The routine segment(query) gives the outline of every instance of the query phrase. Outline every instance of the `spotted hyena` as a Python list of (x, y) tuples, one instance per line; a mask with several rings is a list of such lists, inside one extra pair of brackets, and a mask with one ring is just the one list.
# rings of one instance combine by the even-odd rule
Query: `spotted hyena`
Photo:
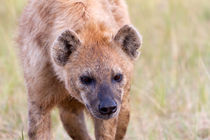
[(66, 131), (72, 139), (81, 140), (90, 140), (91, 138), (87, 132), (84, 120), (84, 110), (90, 113), (93, 119), (95, 127), (95, 136), (97, 140), (119, 140), (124, 138), (129, 120), (129, 93), (134, 61), (138, 54), (137, 50), (141, 45), (141, 37), (135, 29), (131, 25), (124, 0), (29, 0), (28, 4), (21, 17), (19, 27), (19, 32), (17, 40), (19, 48), (19, 53), (24, 71), (24, 75), (28, 96), (28, 112), (29, 122), (28, 135), (30, 140), (47, 140), (51, 139), (50, 130), (50, 112), (54, 107), (58, 107), (61, 120)]

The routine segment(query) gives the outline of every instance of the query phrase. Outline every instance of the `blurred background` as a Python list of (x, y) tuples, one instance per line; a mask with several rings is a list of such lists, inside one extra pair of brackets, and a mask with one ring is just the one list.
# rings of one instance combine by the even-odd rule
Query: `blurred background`
[[(127, 0), (131, 19), (133, 23), (138, 29), (143, 36), (143, 46), (141, 50), (141, 55), (136, 64), (134, 77), (131, 94), (131, 119), (125, 140), (210, 140), (210, 0)], [(16, 55), (16, 51), (14, 39), (17, 29), (18, 18), (27, 0), (0, 0), (0, 140), (20, 140), (27, 139), (27, 98), (24, 86), (23, 75)], [(67, 140), (69, 139), (60, 122), (57, 109), (52, 112), (53, 127), (52, 131), (55, 140)], [(88, 123), (88, 127), (93, 137), (93, 127), (90, 120), (87, 117)]]

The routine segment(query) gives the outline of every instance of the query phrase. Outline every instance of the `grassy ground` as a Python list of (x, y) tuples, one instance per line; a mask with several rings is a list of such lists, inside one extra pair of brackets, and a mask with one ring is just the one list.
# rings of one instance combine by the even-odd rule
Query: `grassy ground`
[[(135, 77), (132, 88), (131, 99), (132, 110), (131, 119), (126, 139), (129, 140), (206, 140), (210, 139), (210, 0), (205, 0), (129, 0), (128, 2), (131, 18), (134, 24), (142, 34), (144, 38), (144, 43), (141, 52), (141, 56), (136, 65)], [(16, 31), (17, 20), (22, 10), (26, 0), (0, 0), (0, 140), (14, 140), (27, 139), (26, 133), (27, 125), (27, 100), (22, 75), (15, 52), (13, 39)], [(63, 129), (56, 110), (53, 113), (53, 134), (55, 139), (67, 140), (68, 138)], [(92, 127), (89, 120), (88, 125), (93, 135)]]

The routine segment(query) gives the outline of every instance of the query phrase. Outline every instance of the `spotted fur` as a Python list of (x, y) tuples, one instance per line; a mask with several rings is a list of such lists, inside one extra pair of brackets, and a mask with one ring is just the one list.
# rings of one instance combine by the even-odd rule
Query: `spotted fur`
[[(136, 57), (137, 51), (141, 44), (141, 39), (133, 27), (123, 25), (131, 25), (124, 0), (29, 0), (20, 20), (19, 31), (17, 38), (17, 42), (19, 50), (19, 54), (24, 72), (24, 76), (28, 97), (28, 115), (29, 119), (28, 135), (30, 140), (48, 140), (52, 139), (50, 125), (50, 112), (56, 105), (59, 109), (61, 120), (66, 131), (72, 139), (81, 140), (90, 140), (91, 138), (86, 129), (84, 118), (84, 110), (90, 113), (94, 121), (95, 127), (95, 135), (97, 140), (120, 140), (124, 138), (129, 120), (129, 92), (133, 68), (133, 59), (130, 57)], [(97, 97), (98, 92), (105, 93), (109, 91), (111, 97), (117, 101), (118, 107), (116, 113), (111, 116), (100, 116), (97, 111), (98, 98)], [(97, 82), (96, 86), (90, 87), (82, 85), (78, 77), (85, 74), (94, 77)], [(116, 84), (111, 79), (116, 73), (122, 73), (124, 78), (120, 83)], [(101, 92), (102, 87), (107, 87), (110, 89), (105, 92)]]

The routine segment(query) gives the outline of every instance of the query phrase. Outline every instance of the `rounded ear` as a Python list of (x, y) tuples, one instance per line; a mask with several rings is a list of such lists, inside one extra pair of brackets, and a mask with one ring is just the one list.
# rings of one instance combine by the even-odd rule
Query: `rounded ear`
[(129, 25), (126, 25), (121, 28), (120, 29), (114, 38), (114, 41), (121, 46), (123, 50), (127, 55), (133, 59), (137, 57), (138, 55), (138, 50), (140, 47), (142, 43), (142, 38), (141, 36), (135, 28)]
[(77, 47), (81, 45), (81, 43), (75, 32), (68, 30), (67, 30), (63, 32), (58, 38), (53, 45), (51, 49), (51, 55), (53, 60), (57, 65), (64, 66), (67, 62), (69, 58), (69, 57), (77, 48)]

